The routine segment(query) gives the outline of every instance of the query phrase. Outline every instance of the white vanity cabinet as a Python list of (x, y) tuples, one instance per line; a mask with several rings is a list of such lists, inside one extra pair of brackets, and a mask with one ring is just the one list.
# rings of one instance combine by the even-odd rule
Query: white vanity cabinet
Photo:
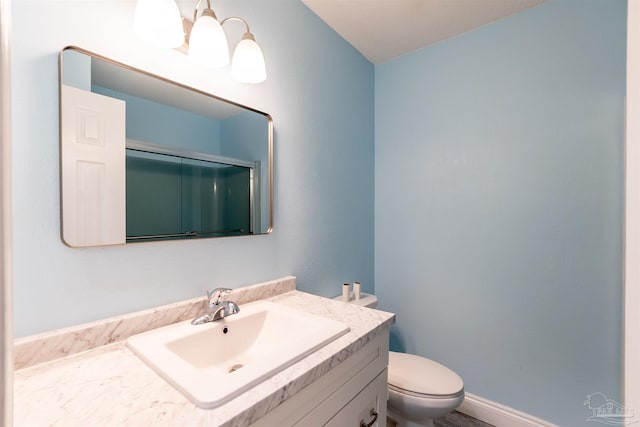
[(385, 370), (380, 374), (359, 393), (327, 423), (325, 425), (331, 427), (356, 426), (386, 426), (386, 415), (387, 393), (387, 371)]
[(287, 426), (314, 427), (312, 426), (359, 427), (363, 421), (366, 426), (381, 427), (386, 426), (387, 376), (389, 328), (381, 328), (378, 334), (362, 348), (344, 360), (320, 378), (312, 383), (251, 425), (256, 427)]

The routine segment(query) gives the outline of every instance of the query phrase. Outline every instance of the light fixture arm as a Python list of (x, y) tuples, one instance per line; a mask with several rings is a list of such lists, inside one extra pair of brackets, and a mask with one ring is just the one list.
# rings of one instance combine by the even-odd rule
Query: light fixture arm
[[(250, 29), (248, 24), (247, 21), (241, 18), (237, 17), (229, 17), (224, 19), (219, 23), (222, 25), (229, 21), (238, 21), (244, 24), (246, 29), (245, 33), (251, 35)], [(206, 0), (208, 1), (210, 0)]]
[[(189, 23), (183, 19), (183, 24), (185, 28), (185, 32), (187, 43), (189, 39), (192, 27), (195, 23), (198, 18), (198, 12), (203, 1), (204, 0), (198, 0), (195, 6), (193, 15), (193, 19), (191, 23)], [(220, 26), (222, 26), (226, 23), (230, 21), (238, 21), (244, 24), (246, 30), (243, 39), (249, 39), (255, 41), (255, 39), (253, 35), (250, 31), (249, 25), (247, 21), (239, 17), (228, 17), (220, 21)], [(211, 4), (210, 0), (206, 0), (207, 5), (203, 12), (201, 16), (207, 15), (212, 17), (217, 20), (215, 13), (211, 8)]]
[[(199, 9), (202, 2), (202, 0), (198, 0), (195, 7), (193, 16), (193, 20), (192, 23), (195, 23), (197, 19), (197, 14)], [(205, 8), (205, 12), (208, 8), (212, 12), (210, 0), (207, 0), (207, 7)], [(215, 13), (213, 13), (214, 20), (215, 19), (217, 19), (217, 16), (216, 18)]]

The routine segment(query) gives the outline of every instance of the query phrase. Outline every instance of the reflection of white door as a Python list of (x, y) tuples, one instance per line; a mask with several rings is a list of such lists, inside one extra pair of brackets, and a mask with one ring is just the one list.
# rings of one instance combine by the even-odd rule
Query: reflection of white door
[(61, 92), (61, 123), (62, 211), (62, 235), (64, 242), (71, 246), (86, 246), (124, 244), (126, 240), (125, 182), (125, 102), (68, 86), (62, 85)]

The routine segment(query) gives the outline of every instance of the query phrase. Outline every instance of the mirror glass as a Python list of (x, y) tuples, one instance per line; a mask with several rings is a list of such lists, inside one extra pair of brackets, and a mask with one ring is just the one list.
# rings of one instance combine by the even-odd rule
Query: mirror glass
[(67, 245), (75, 247), (94, 246), (175, 239), (188, 239), (262, 234), (271, 232), (273, 221), (272, 119), (267, 114), (133, 68), (79, 48), (67, 47), (60, 53), (60, 123), (62, 239)]

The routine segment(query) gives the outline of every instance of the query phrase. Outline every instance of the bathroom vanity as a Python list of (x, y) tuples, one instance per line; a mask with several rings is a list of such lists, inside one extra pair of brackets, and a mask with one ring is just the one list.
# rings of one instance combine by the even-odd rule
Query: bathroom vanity
[(259, 300), (264, 300), (348, 324), (349, 332), (227, 402), (213, 409), (201, 409), (150, 368), (125, 345), (125, 339), (132, 335), (194, 317), (203, 310), (203, 297), (188, 301), (76, 327), (18, 340), (15, 346), (16, 365), (15, 380), (15, 425), (156, 425), (260, 426), (289, 425), (311, 426), (316, 425), (383, 425), (386, 418), (387, 372), (389, 329), (394, 320), (393, 314), (327, 299), (295, 290), (295, 277), (289, 277), (233, 290), (229, 298), (240, 305)]

